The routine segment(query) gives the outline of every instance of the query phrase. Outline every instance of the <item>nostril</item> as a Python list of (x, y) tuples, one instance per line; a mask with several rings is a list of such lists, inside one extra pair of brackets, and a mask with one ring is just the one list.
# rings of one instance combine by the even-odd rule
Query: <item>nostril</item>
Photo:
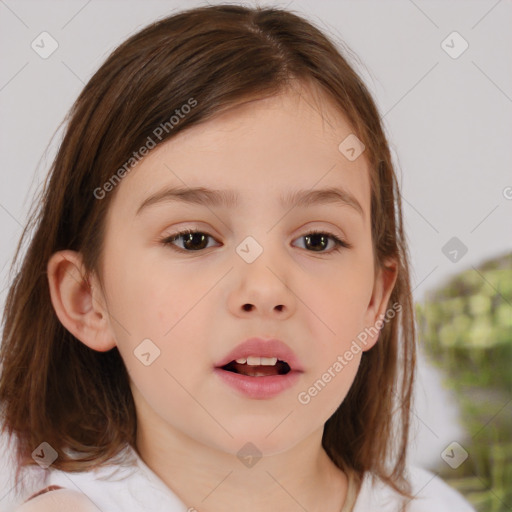
[(251, 304), (245, 304), (243, 307), (244, 311), (251, 311), (253, 307)]

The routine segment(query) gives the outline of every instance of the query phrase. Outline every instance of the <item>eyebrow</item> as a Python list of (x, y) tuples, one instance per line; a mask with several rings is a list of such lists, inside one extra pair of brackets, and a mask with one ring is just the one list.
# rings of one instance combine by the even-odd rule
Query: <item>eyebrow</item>
[[(210, 189), (203, 187), (167, 187), (146, 198), (137, 209), (136, 215), (140, 214), (142, 210), (152, 205), (171, 202), (179, 202), (204, 206), (234, 208), (239, 205), (238, 196), (233, 190), (226, 190)], [(283, 208), (306, 207), (314, 205), (331, 204), (346, 205), (350, 206), (364, 218), (363, 208), (355, 196), (345, 189), (336, 187), (330, 187), (325, 189), (307, 190), (297, 190), (280, 197), (280, 203)]]

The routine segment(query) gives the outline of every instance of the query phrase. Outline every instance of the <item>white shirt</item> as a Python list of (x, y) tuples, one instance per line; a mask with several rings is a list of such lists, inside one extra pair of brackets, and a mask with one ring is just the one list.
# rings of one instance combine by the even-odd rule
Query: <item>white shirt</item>
[[(132, 447), (126, 446), (126, 463), (115, 466), (103, 466), (93, 470), (81, 472), (65, 472), (51, 468), (45, 471), (42, 488), (55, 485), (83, 493), (103, 512), (194, 512), (194, 505), (199, 507), (200, 503), (185, 505), (173, 492), (143, 461)], [(406, 503), (406, 512), (476, 512), (459, 493), (451, 488), (438, 477), (425, 470), (411, 467), (408, 472), (415, 500), (407, 501), (379, 479), (366, 474), (351, 512), (400, 512), (402, 503)]]

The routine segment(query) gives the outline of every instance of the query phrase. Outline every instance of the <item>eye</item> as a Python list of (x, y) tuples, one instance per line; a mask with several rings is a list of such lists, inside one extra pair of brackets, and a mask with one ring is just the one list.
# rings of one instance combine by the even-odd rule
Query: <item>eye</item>
[[(199, 251), (211, 247), (208, 243), (208, 239), (214, 239), (209, 234), (191, 229), (187, 229), (174, 234), (161, 240), (161, 243), (165, 246), (169, 246), (176, 251), (189, 252)], [(351, 245), (332, 233), (314, 230), (298, 238), (305, 240), (305, 249), (312, 248), (311, 252), (325, 252), (327, 253), (339, 251), (343, 248), (351, 248)], [(177, 246), (175, 242), (182, 239), (183, 243), (182, 247)], [(329, 245), (331, 241), (331, 251), (325, 250)]]
[[(305, 240), (305, 246), (313, 248), (311, 252), (327, 252), (327, 253), (340, 251), (343, 248), (351, 248), (351, 245), (332, 233), (315, 230), (298, 238)], [(327, 251), (323, 250), (329, 245), (329, 241), (332, 241), (331, 251)]]
[[(174, 234), (161, 240), (164, 246), (170, 245), (172, 249), (188, 252), (199, 251), (208, 248), (207, 242), (209, 237), (213, 239), (209, 234), (191, 229), (187, 229)], [(176, 247), (174, 242), (182, 238), (183, 238), (183, 247)]]

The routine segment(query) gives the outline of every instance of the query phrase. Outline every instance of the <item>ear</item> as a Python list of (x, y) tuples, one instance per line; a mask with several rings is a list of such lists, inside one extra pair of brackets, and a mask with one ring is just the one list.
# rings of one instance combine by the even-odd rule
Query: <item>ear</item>
[(384, 326), (390, 296), (392, 292), (398, 275), (397, 268), (397, 263), (395, 259), (388, 259), (377, 270), (371, 299), (365, 314), (365, 319), (366, 331), (368, 335), (363, 351), (367, 351), (375, 345), (379, 338), (380, 334), (380, 329)]
[(91, 276), (91, 281), (85, 280), (85, 269), (82, 262), (82, 257), (79, 252), (64, 250), (53, 254), (47, 263), (47, 270), (51, 299), (55, 312), (63, 326), (72, 334), (90, 348), (101, 352), (110, 350), (117, 344), (110, 328), (109, 317), (105, 306), (106, 302), (101, 291), (99, 284), (95, 276)]

